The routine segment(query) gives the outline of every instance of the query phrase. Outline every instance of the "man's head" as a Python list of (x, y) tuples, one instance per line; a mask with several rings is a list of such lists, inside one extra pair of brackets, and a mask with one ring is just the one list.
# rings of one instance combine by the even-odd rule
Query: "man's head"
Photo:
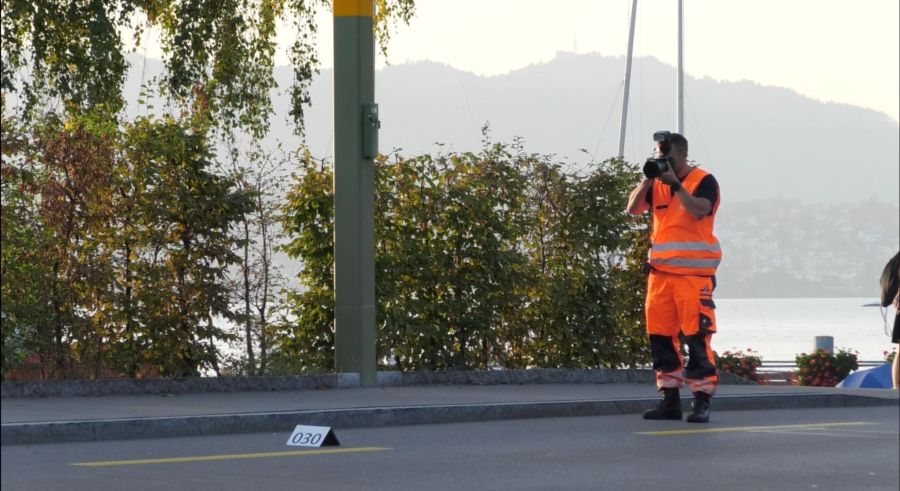
[[(677, 133), (670, 133), (668, 140), (671, 146), (669, 156), (673, 158), (674, 162), (673, 170), (676, 175), (679, 175), (687, 165), (688, 146), (688, 142), (685, 137)], [(659, 142), (657, 152), (661, 158), (662, 155), (662, 151), (659, 147), (663, 144)]]

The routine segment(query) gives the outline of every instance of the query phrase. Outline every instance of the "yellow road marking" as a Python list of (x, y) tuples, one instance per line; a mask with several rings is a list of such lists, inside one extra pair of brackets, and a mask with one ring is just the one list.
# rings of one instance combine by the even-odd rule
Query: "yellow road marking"
[(637, 432), (635, 434), (657, 436), (682, 435), (712, 433), (735, 432), (748, 432), (772, 430), (807, 429), (815, 429), (845, 426), (857, 426), (872, 425), (877, 423), (865, 422), (837, 422), (833, 423), (806, 424), (790, 425), (768, 426), (733, 427), (700, 429), (680, 430), (653, 431), (647, 432)]
[(379, 447), (361, 447), (359, 448), (349, 448), (306, 450), (255, 453), (212, 455), (202, 456), (148, 459), (71, 463), (72, 466), (91, 467), (101, 467), (134, 465), (177, 463), (251, 459), (299, 456), (367, 452), (389, 450), (389, 448)]

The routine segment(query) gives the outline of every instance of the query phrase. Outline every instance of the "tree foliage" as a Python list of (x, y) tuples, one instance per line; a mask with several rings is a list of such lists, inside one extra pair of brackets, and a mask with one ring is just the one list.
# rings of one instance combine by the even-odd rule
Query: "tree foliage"
[[(330, 166), (301, 151), (295, 159), (302, 164), (281, 206), (286, 253), (300, 260), (299, 290), (287, 292), (283, 304), (274, 291), (272, 255), (276, 239), (272, 195), (263, 192), (272, 180), (261, 165), (258, 172), (216, 173), (205, 135), (189, 120), (140, 118), (120, 128), (101, 115), (87, 114), (64, 121), (47, 120), (28, 138), (19, 138), (13, 119), (4, 124), (3, 191), (2, 317), (4, 373), (32, 365), (47, 377), (195, 375), (225, 362), (242, 373), (291, 373), (332, 369), (334, 336), (332, 175)], [(624, 198), (638, 176), (632, 167), (616, 159), (602, 163), (585, 176), (566, 173), (551, 157), (524, 153), (519, 145), (491, 144), (478, 153), (380, 157), (376, 162), (376, 281), (379, 360), (384, 367), (406, 370), (539, 367), (614, 367), (641, 364), (647, 360), (642, 310), (644, 279), (638, 268), (646, 255), (645, 222), (624, 214)], [(230, 341), (248, 347), (236, 360), (219, 349)]]
[(277, 329), (276, 347), (271, 360), (273, 370), (281, 372), (327, 370), (334, 368), (334, 321), (333, 262), (334, 204), (331, 169), (320, 162), (316, 162), (308, 152), (303, 152), (299, 159), (301, 170), (294, 176), (295, 182), (285, 198), (283, 209), (283, 229), (290, 238), (283, 248), (292, 258), (300, 258), (303, 264), (298, 277), (304, 291), (287, 293), (287, 299), (291, 322), (282, 322)]
[(48, 120), (26, 141), (3, 146), (3, 305), (4, 365), (27, 361), (48, 376), (100, 376), (108, 372), (137, 376), (139, 370), (167, 375), (196, 375), (202, 367), (215, 368), (217, 357), (215, 341), (227, 337), (220, 324), (231, 317), (224, 274), (239, 258), (233, 253), (239, 244), (231, 228), (251, 207), (249, 194), (236, 190), (234, 182), (211, 172), (211, 156), (204, 134), (193, 131), (189, 121), (139, 119), (119, 130), (106, 114), (87, 114), (64, 121)]
[[(288, 50), (295, 76), (290, 91), (296, 129), (303, 132), (303, 106), (310, 103), (308, 85), (317, 68), (315, 14), (331, 5), (329, 0), (9, 0), (2, 4), (0, 91), (3, 121), (2, 212), (3, 372), (30, 367), (45, 377), (160, 374), (191, 375), (204, 367), (217, 369), (220, 341), (238, 337), (220, 324), (240, 320), (247, 326), (244, 338), (251, 354), (253, 337), (259, 341), (261, 370), (268, 350), (268, 315), (275, 298), (271, 260), (274, 244), (266, 241), (257, 249), (248, 237), (251, 224), (265, 237), (273, 238), (273, 197), (253, 190), (240, 174), (220, 173), (210, 149), (213, 134), (247, 133), (256, 141), (265, 134), (272, 114), (273, 72), (278, 30), (288, 25), (295, 37)], [(127, 51), (138, 47), (147, 31), (158, 32), (166, 71), (156, 83), (141, 89), (167, 98), (169, 116), (122, 121), (123, 87), (128, 68)], [(375, 35), (384, 53), (393, 21), (410, 21), (414, 0), (376, 0)], [(225, 278), (241, 261), (241, 269), (262, 279), (243, 291), (245, 301), (241, 319), (231, 303), (235, 293)], [(248, 321), (251, 302), (259, 315)], [(244, 234), (236, 233), (235, 224), (243, 224)]]
[(236, 232), (241, 243), (240, 252), (240, 263), (231, 276), (229, 286), (235, 318), (234, 332), (237, 343), (230, 347), (231, 355), (226, 357), (226, 368), (232, 373), (253, 375), (266, 373), (271, 349), (272, 329), (272, 319), (283, 305), (281, 294), (286, 282), (281, 268), (275, 261), (276, 249), (284, 237), (279, 224), (281, 202), (285, 192), (284, 166), (287, 159), (280, 151), (268, 151), (258, 147), (242, 153), (236, 146), (230, 150), (231, 168), (227, 171), (234, 176), (238, 188), (252, 197), (252, 209), (240, 219)]
[[(2, 5), (0, 87), (2, 103), (2, 312), (2, 376), (73, 377), (195, 375), (225, 363), (241, 373), (315, 371), (333, 369), (334, 318), (332, 173), (329, 166), (300, 150), (294, 184), (279, 205), (279, 183), (252, 151), (228, 170), (212, 149), (216, 137), (247, 133), (255, 143), (266, 133), (272, 112), (273, 73), (277, 30), (288, 22), (296, 34), (289, 53), (294, 72), (291, 112), (300, 133), (310, 80), (317, 70), (315, 13), (331, 4), (328, 0), (8, 0)], [(482, 152), (378, 158), (376, 162), (376, 279), (379, 362), (401, 370), (635, 365), (647, 360), (641, 310), (643, 280), (638, 268), (645, 254), (644, 223), (621, 212), (638, 173), (624, 162), (611, 159), (584, 175), (569, 174), (552, 157), (525, 153), (519, 141), (511, 145), (487, 143)], [(142, 88), (167, 97), (168, 115), (125, 120), (122, 116), (128, 45), (148, 30), (159, 31), (166, 70), (155, 86)], [(375, 37), (384, 53), (393, 23), (410, 21), (414, 0), (376, 0)], [(279, 282), (271, 261), (282, 229), (289, 239), (282, 250), (301, 261), (300, 288), (276, 295)], [(236, 355), (219, 351), (229, 343), (247, 350)], [(14, 97), (22, 110), (11, 115), (8, 101)]]
[[(568, 174), (548, 156), (522, 153), (520, 145), (489, 144), (482, 152), (383, 158), (376, 161), (376, 296), (378, 300), (378, 357), (383, 365), (404, 370), (509, 367), (613, 367), (643, 363), (647, 360), (642, 308), (644, 279), (639, 270), (645, 254), (645, 221), (632, 219), (624, 213), (626, 195), (638, 176), (632, 167), (619, 160), (603, 162), (586, 177)], [(285, 228), (291, 238), (284, 250), (305, 265), (299, 277), (303, 289), (288, 298), (292, 314), (283, 325), (276, 352), (286, 370), (326, 370), (333, 367), (333, 264), (331, 170), (327, 165), (307, 157), (285, 204)]]
[[(123, 106), (122, 89), (127, 71), (125, 36), (140, 41), (142, 32), (152, 29), (159, 32), (166, 71), (161, 84), (162, 92), (181, 107), (204, 106), (211, 122), (222, 128), (242, 128), (259, 137), (266, 132), (272, 111), (270, 93), (276, 86), (273, 74), (277, 29), (283, 25), (291, 25), (296, 36), (288, 51), (294, 72), (291, 113), (299, 131), (303, 129), (303, 106), (310, 102), (308, 86), (318, 67), (315, 45), (317, 28), (314, 14), (332, 3), (327, 0), (8, 0), (2, 6), (2, 66), (0, 85), (4, 93), (21, 89), (26, 118), (45, 111), (50, 104), (59, 102), (69, 109), (103, 108), (115, 115)], [(385, 51), (392, 21), (408, 22), (414, 11), (414, 0), (376, 0), (375, 33), (381, 47)]]

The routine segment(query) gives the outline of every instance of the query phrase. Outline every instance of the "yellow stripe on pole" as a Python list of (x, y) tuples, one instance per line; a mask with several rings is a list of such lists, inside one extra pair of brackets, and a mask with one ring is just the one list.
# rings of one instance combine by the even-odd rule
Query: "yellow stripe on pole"
[(336, 17), (350, 16), (369, 17), (373, 17), (374, 13), (374, 0), (333, 0), (333, 15)]
[(323, 449), (315, 450), (305, 450), (274, 452), (197, 456), (191, 457), (182, 457), (151, 459), (88, 462), (68, 464), (73, 466), (88, 467), (110, 467), (115, 466), (180, 463), (251, 459), (299, 456), (367, 452), (381, 451), (390, 449), (381, 447), (362, 447), (358, 448)]

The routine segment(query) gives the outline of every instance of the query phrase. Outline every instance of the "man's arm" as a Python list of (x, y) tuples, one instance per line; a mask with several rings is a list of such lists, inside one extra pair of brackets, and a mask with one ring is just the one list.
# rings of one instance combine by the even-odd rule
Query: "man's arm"
[(641, 215), (649, 209), (649, 204), (646, 197), (648, 190), (652, 185), (652, 179), (643, 179), (631, 192), (629, 196), (628, 204), (626, 209), (627, 213), (634, 215)]
[(694, 196), (686, 191), (671, 169), (659, 176), (661, 181), (673, 187), (673, 195), (678, 197), (685, 209), (692, 215), (699, 220), (710, 214), (714, 204), (707, 198)]
[(700, 197), (696, 197), (687, 192), (684, 187), (679, 184), (679, 187), (675, 194), (681, 201), (685, 209), (692, 215), (699, 220), (707, 216), (712, 210), (712, 204), (708, 199)]

